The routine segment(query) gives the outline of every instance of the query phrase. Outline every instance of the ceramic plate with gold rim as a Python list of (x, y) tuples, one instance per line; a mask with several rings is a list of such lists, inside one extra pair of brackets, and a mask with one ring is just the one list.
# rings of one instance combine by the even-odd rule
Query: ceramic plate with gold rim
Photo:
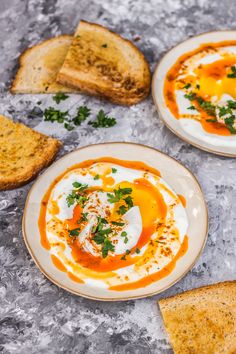
[(152, 148), (132, 143), (105, 143), (81, 148), (68, 154), (49, 167), (37, 180), (29, 193), (26, 203), (23, 220), (23, 232), (26, 245), (35, 262), (43, 273), (53, 282), (59, 286), (78, 295), (99, 300), (124, 300), (149, 296), (167, 289), (181, 278), (191, 269), (202, 250), (206, 240), (208, 223), (206, 206), (199, 184), (189, 170), (175, 160)]
[(216, 154), (235, 157), (236, 155), (236, 31), (220, 31), (202, 34), (189, 39), (183, 42), (172, 49), (165, 55), (158, 65), (153, 76), (152, 88), (153, 98), (161, 117), (168, 128), (181, 138), (191, 144), (202, 149)]

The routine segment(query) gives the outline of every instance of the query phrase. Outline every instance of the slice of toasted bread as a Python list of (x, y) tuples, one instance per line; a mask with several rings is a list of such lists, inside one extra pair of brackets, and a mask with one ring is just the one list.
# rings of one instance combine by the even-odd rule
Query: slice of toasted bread
[(119, 104), (130, 105), (137, 103), (146, 97), (149, 93), (151, 76), (149, 66), (143, 55), (132, 43), (106, 28), (96, 24), (80, 21), (73, 40), (62, 66), (57, 77), (57, 81), (62, 84), (85, 92), (89, 94), (101, 96)]
[(25, 183), (34, 177), (39, 171), (45, 167), (52, 161), (61, 145), (61, 143), (57, 140), (37, 132), (21, 123), (15, 123), (11, 120), (1, 115), (0, 116), (0, 190), (3, 190), (15, 188)]
[(46, 93), (69, 92), (75, 91), (58, 83), (56, 83), (56, 77), (59, 70), (64, 61), (66, 55), (73, 38), (72, 36), (64, 35), (47, 40), (26, 50), (19, 58), (19, 63), (20, 67), (12, 84), (11, 91), (13, 93)]
[(236, 353), (236, 281), (219, 283), (185, 292), (167, 299), (160, 300), (159, 303), (165, 326), (170, 338), (175, 354), (231, 354)]

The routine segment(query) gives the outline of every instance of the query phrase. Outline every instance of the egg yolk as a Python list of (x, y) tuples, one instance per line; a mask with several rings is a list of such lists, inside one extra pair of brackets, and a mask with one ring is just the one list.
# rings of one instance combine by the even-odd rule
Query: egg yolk
[(236, 56), (232, 57), (226, 58), (219, 60), (207, 65), (201, 66), (195, 70), (196, 74), (199, 79), (199, 87), (200, 85), (199, 93), (202, 97), (209, 96), (211, 97), (216, 96), (219, 101), (223, 94), (227, 94), (236, 99), (236, 85), (235, 80), (227, 76), (230, 72), (230, 68), (236, 64)]

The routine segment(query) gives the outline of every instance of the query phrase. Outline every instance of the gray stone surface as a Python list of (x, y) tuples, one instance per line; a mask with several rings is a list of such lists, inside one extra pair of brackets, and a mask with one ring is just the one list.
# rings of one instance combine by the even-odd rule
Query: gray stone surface
[[(87, 300), (70, 294), (54, 285), (44, 277), (36, 267), (27, 251), (22, 238), (21, 225), (22, 214), (27, 193), (32, 183), (16, 190), (0, 193), (0, 262), (1, 266), (0, 299), (0, 353), (74, 353), (123, 354), (172, 353), (163, 326), (159, 310), (156, 303), (157, 299), (199, 286), (229, 279), (235, 279), (236, 267), (235, 261), (236, 251), (236, 175), (235, 160), (228, 158), (218, 157), (199, 150), (182, 141), (165, 128), (160, 120), (150, 97), (139, 105), (127, 108), (105, 103), (97, 99), (84, 96), (73, 96), (61, 106), (62, 110), (68, 104), (72, 109), (81, 104), (88, 104), (94, 113), (101, 107), (118, 119), (118, 124), (115, 128), (95, 130), (85, 123), (74, 131), (68, 132), (59, 126), (43, 123), (41, 117), (29, 118), (29, 113), (39, 99), (37, 95), (11, 96), (7, 91), (16, 69), (18, 55), (26, 48), (46, 38), (65, 33), (72, 33), (81, 18), (103, 24), (130, 39), (141, 36), (137, 44), (147, 56), (153, 70), (160, 57), (172, 46), (192, 35), (210, 30), (236, 28), (236, 0), (215, 1), (205, 0), (151, 0), (147, 1), (139, 0), (92, 0), (0, 0), (0, 113), (22, 122), (42, 132), (49, 133), (65, 142), (60, 157), (79, 146), (108, 141), (133, 141), (155, 147), (184, 163), (198, 178), (202, 186), (208, 204), (210, 228), (207, 244), (201, 257), (191, 272), (174, 286), (160, 295), (136, 301), (108, 303)], [(51, 97), (43, 96), (42, 108), (52, 104)]]

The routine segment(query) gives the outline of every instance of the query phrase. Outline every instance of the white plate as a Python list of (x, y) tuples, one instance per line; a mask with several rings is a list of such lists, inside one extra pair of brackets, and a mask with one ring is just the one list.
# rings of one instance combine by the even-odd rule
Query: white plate
[[(99, 300), (106, 300), (110, 301), (123, 300), (145, 297), (158, 293), (168, 288), (182, 278), (193, 266), (200, 254), (204, 246), (207, 236), (208, 222), (207, 209), (201, 189), (197, 181), (190, 171), (174, 159), (152, 148), (146, 146), (130, 143), (104, 143), (81, 148), (70, 153), (59, 160), (50, 167), (36, 180), (29, 193), (26, 202), (22, 224), (24, 240), (29, 251), (36, 264), (39, 268), (52, 282), (65, 289), (75, 294), (89, 298)], [(124, 160), (141, 161), (159, 170), (164, 180), (173, 188), (176, 193), (184, 196), (186, 200), (186, 210), (189, 222), (189, 226), (187, 234), (189, 238), (189, 246), (185, 255), (179, 259), (173, 271), (166, 277), (145, 287), (134, 290), (124, 291), (113, 291), (105, 289), (95, 288), (88, 285), (74, 282), (64, 273), (58, 270), (52, 263), (49, 252), (42, 247), (40, 240), (40, 235), (38, 227), (38, 222), (40, 207), (40, 203), (45, 193), (54, 179), (71, 166), (82, 161), (107, 156)]]
[[(214, 141), (214, 143), (205, 142), (203, 139), (195, 137), (184, 130), (177, 119), (172, 114), (166, 105), (163, 92), (165, 78), (167, 73), (180, 56), (193, 50), (206, 43), (217, 42), (236, 39), (236, 31), (218, 31), (216, 32), (210, 32), (199, 35), (189, 39), (179, 44), (168, 52), (162, 59), (157, 66), (154, 73), (152, 81), (152, 93), (154, 101), (160, 116), (166, 126), (175, 134), (185, 141), (199, 148), (209, 152), (225, 156), (236, 157), (236, 147), (230, 147), (222, 146)], [(214, 136), (212, 134), (205, 133), (210, 136)]]

